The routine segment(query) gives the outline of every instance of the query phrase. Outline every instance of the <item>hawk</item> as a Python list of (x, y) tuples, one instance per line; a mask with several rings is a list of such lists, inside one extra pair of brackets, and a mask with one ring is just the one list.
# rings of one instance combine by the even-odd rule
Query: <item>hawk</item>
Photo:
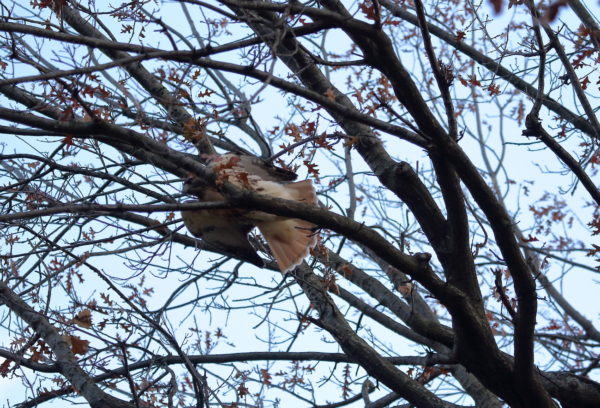
[[(207, 243), (259, 266), (265, 266), (248, 239), (249, 232), (256, 226), (266, 241), (282, 273), (290, 271), (300, 264), (317, 242), (314, 224), (300, 219), (284, 217), (266, 213), (261, 211), (234, 209), (213, 209), (209, 210), (183, 211), (182, 215), (185, 225), (191, 233), (204, 239)], [(216, 176), (216, 184), (227, 181), (240, 188), (248, 189), (258, 193), (280, 198), (317, 205), (316, 192), (310, 180), (294, 182), (296, 174), (288, 170), (274, 166), (256, 157), (231, 153), (223, 155), (210, 157), (207, 166)], [(224, 201), (224, 197), (215, 187), (198, 177), (190, 177), (184, 184), (183, 193), (191, 195), (195, 195), (202, 201)]]

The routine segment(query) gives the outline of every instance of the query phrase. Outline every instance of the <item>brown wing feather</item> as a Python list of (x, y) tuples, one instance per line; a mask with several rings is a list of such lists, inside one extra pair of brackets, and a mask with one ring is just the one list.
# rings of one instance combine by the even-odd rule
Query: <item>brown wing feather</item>
[(224, 210), (198, 210), (196, 211), (185, 211), (181, 212), (184, 223), (190, 232), (194, 235), (202, 238), (205, 243), (209, 246), (207, 249), (212, 249), (227, 253), (260, 267), (264, 267), (264, 262), (257, 253), (255, 249), (250, 243), (248, 239), (248, 235), (254, 225), (241, 222), (236, 218), (223, 217), (221, 214)]

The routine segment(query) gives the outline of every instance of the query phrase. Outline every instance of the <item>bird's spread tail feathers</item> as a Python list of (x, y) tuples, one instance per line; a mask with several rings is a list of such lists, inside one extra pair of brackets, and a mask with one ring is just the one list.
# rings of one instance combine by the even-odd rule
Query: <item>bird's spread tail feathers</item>
[[(315, 231), (315, 226), (313, 223), (299, 219), (280, 219), (276, 221), (257, 222), (257, 226), (267, 242), (272, 253), (275, 258), (282, 273), (290, 271), (300, 264), (317, 242), (317, 237)], [(280, 186), (285, 189), (285, 194), (272, 194), (279, 197), (315, 205), (317, 200), (316, 192), (310, 180), (290, 183)]]
[(257, 226), (265, 239), (282, 273), (289, 272), (299, 265), (309, 253), (310, 249), (316, 245), (317, 239), (313, 224), (307, 221), (299, 219), (284, 219), (279, 221), (259, 222)]

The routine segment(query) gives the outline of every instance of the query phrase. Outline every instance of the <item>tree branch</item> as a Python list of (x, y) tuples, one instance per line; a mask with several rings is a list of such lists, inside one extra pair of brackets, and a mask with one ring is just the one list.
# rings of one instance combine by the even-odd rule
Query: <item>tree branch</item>
[(44, 340), (52, 350), (56, 357), (56, 366), (64, 377), (71, 382), (72, 386), (86, 399), (92, 408), (134, 408), (134, 405), (116, 398), (102, 391), (88, 375), (78, 364), (76, 359), (71, 350), (70, 346), (61, 334), (50, 323), (42, 314), (35, 311), (4, 283), (0, 280), (0, 301), (31, 326)]

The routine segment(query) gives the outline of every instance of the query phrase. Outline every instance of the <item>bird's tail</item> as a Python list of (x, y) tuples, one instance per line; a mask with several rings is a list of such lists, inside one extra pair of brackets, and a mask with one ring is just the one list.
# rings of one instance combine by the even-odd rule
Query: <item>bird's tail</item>
[[(313, 223), (299, 219), (284, 219), (280, 218), (274, 221), (257, 222), (257, 226), (267, 242), (272, 253), (275, 258), (282, 273), (290, 271), (300, 264), (317, 242), (317, 235), (315, 231), (315, 226)], [(278, 194), (278, 196), (284, 198), (315, 205), (317, 204), (317, 195), (310, 179), (297, 182), (287, 183), (282, 186), (285, 190), (285, 194)]]
[(300, 264), (317, 242), (317, 237), (314, 229), (315, 225), (307, 221), (299, 219), (284, 219), (279, 221), (260, 222), (256, 224), (265, 239), (282, 273), (290, 271)]

